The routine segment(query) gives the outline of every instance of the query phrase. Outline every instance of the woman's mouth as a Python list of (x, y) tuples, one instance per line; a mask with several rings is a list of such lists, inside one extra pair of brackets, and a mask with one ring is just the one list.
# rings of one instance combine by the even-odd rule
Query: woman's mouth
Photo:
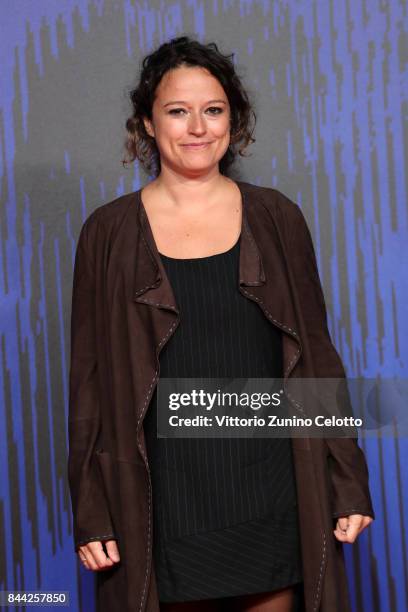
[(200, 149), (204, 148), (210, 144), (211, 144), (210, 142), (206, 142), (204, 143), (189, 143), (182, 145), (180, 146), (182, 146), (189, 149)]

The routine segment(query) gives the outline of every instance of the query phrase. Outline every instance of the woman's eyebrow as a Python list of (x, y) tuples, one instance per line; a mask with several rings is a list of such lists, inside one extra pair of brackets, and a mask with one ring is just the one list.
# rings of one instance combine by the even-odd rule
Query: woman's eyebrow
[[(188, 103), (185, 101), (181, 100), (177, 100), (175, 101), (170, 101), (163, 105), (163, 107), (165, 107), (172, 104), (184, 104), (188, 106)], [(219, 99), (214, 99), (206, 102), (205, 104), (216, 103), (221, 103), (226, 104), (225, 100)]]

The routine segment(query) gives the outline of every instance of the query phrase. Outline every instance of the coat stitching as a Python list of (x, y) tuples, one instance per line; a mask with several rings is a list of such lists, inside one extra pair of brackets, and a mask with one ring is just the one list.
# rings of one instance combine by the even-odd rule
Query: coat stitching
[[(290, 332), (294, 337), (298, 337), (298, 335), (296, 331), (282, 323), (278, 321), (272, 317), (271, 313), (265, 308), (265, 310), (268, 314), (269, 318), (282, 328)], [(247, 294), (252, 296), (254, 300), (263, 304), (264, 303), (261, 299), (256, 296), (255, 296), (244, 290)], [(245, 282), (242, 279), (241, 282)]]
[(139, 298), (138, 302), (144, 302), (151, 305), (159, 307), (161, 306), (163, 307), (167, 307), (173, 309), (174, 309), (174, 305), (168, 304), (166, 304), (156, 303), (152, 301), (145, 298)]
[[(148, 532), (147, 555), (150, 556), (151, 542), (151, 504), (152, 490), (150, 474), (149, 475), (149, 486), (148, 509)], [(158, 370), (156, 369), (154, 376), (147, 392), (142, 410), (137, 423), (137, 429), (140, 422), (145, 413), (145, 409), (147, 404), (150, 392), (154, 384), (158, 377)], [(140, 612), (143, 608), (145, 593), (146, 592), (149, 564), (147, 564), (146, 569), (143, 590), (139, 610)], [(178, 321), (175, 321), (166, 334), (161, 340), (158, 345), (160, 347), (169, 336), (176, 325)], [(140, 448), (141, 453), (145, 461), (146, 467), (148, 466), (148, 461), (143, 449)], [(158, 306), (166, 306), (162, 304), (154, 304)], [(151, 303), (147, 300), (142, 300)]]
[[(323, 551), (320, 566), (319, 576), (315, 595), (313, 612), (317, 611), (317, 604), (321, 589), (322, 574), (326, 556), (326, 537), (323, 531)], [(261, 304), (264, 311), (270, 320), (280, 327), (290, 332), (293, 336), (298, 337), (297, 333), (293, 330), (275, 319), (264, 305), (263, 301), (246, 290), (242, 288), (243, 292)], [(284, 374), (288, 375), (291, 369), (292, 364), (294, 363), (300, 353), (299, 348), (286, 369)], [(296, 405), (301, 412), (304, 413), (304, 411), (300, 404), (286, 391), (287, 395)]]
[[(149, 558), (151, 546), (151, 506), (152, 490), (150, 474), (148, 469), (149, 479), (148, 515), (148, 531), (147, 554)], [(137, 429), (138, 429), (140, 422), (144, 415), (150, 392), (156, 380), (157, 380), (158, 370), (156, 369), (154, 376), (147, 392), (142, 410), (137, 423)], [(146, 568), (143, 590), (139, 610), (142, 611), (146, 589), (149, 565), (147, 563)], [(155, 303), (142, 297), (139, 301), (156, 306), (161, 306), (173, 308), (173, 306), (171, 305)], [(160, 347), (172, 331), (178, 321), (176, 321), (171, 327), (165, 336), (161, 340), (158, 346)], [(142, 448), (139, 448), (145, 461), (146, 467), (148, 467), (148, 460)], [(148, 246), (142, 232), (141, 237), (146, 247)], [(138, 291), (136, 294), (140, 293), (150, 286), (149, 285)], [(155, 263), (149, 248), (147, 249), (152, 260)], [(141, 207), (142, 214), (144, 215), (144, 211)]]
[(351, 508), (347, 509), (343, 510), (345, 511), (333, 513), (332, 515), (334, 518), (338, 518), (349, 513), (354, 512), (360, 514), (361, 514), (364, 516), (369, 516), (369, 514), (363, 514), (359, 508)]
[(79, 546), (95, 540), (100, 540), (108, 538), (117, 539), (117, 536), (114, 534), (110, 533), (108, 534), (95, 536), (81, 541), (77, 542), (77, 546)]
[[(149, 475), (149, 484), (148, 507), (148, 533), (147, 552), (148, 558), (150, 554), (151, 532), (151, 503), (152, 489), (151, 485), (150, 474)], [(148, 574), (149, 564), (146, 564), (146, 569), (142, 594), (139, 610), (140, 612), (142, 609), (146, 590), (147, 580)], [(145, 407), (147, 403), (149, 394), (157, 375), (157, 370), (156, 370), (145, 399), (142, 412), (138, 420), (137, 425), (137, 429), (144, 412)], [(147, 467), (147, 459), (143, 449), (139, 447), (139, 449), (144, 459)]]
[[(264, 305), (264, 302), (259, 298), (254, 295), (243, 288), (242, 287), (242, 291), (249, 296), (251, 296), (257, 302), (263, 305), (262, 308), (267, 315), (269, 319), (273, 321), (276, 325), (290, 332), (292, 336), (298, 337), (297, 333), (289, 327), (276, 320), (267, 309)], [(293, 358), (289, 363), (285, 371), (284, 376), (289, 374), (292, 365), (296, 360), (300, 353), (300, 350), (298, 349)], [(286, 393), (289, 399), (295, 404), (299, 411), (304, 414), (304, 410), (299, 402), (294, 399), (286, 389)]]
[(314, 606), (313, 610), (316, 611), (318, 610), (318, 599), (320, 594), (322, 578), (323, 571), (323, 567), (326, 555), (326, 536), (324, 531), (322, 532), (323, 538), (323, 553), (321, 562), (317, 587), (316, 593), (314, 601)]
[(135, 294), (135, 295), (139, 295), (137, 294), (141, 293), (151, 286), (152, 285), (148, 285), (144, 287), (143, 288), (138, 290)]

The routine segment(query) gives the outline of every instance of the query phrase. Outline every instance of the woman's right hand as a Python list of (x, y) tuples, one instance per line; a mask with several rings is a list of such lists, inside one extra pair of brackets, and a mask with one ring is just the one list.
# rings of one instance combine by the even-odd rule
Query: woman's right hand
[(102, 571), (110, 568), (120, 561), (120, 557), (116, 540), (103, 541), (107, 551), (107, 556), (102, 545), (102, 541), (93, 541), (79, 547), (78, 552), (79, 557), (86, 569), (94, 571)]

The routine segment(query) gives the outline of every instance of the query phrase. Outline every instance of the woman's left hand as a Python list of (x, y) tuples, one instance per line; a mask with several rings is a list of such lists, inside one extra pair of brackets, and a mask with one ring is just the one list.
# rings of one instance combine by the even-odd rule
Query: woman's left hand
[(353, 543), (361, 532), (373, 521), (372, 517), (359, 514), (353, 514), (345, 517), (339, 517), (337, 520), (336, 529), (334, 530), (334, 534), (339, 541), (344, 542)]

